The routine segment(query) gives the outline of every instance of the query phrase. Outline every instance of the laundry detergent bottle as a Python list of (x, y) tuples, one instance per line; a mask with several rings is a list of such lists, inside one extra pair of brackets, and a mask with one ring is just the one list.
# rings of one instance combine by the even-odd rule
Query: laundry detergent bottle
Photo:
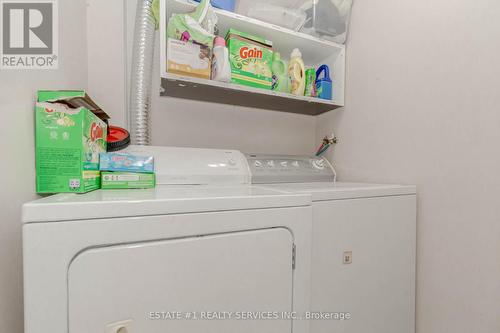
[(288, 67), (285, 61), (281, 59), (280, 53), (274, 51), (273, 58), (272, 69), (273, 79), (272, 90), (282, 92), (288, 93), (290, 84), (289, 83), (290, 79), (288, 75)]
[(230, 82), (231, 78), (231, 71), (229, 59), (229, 52), (226, 46), (225, 38), (217, 37), (214, 40), (213, 56), (212, 65), (212, 80), (223, 82)]
[(317, 97), (323, 99), (332, 100), (332, 81), (330, 77), (330, 73), (328, 65), (321, 65), (317, 71), (316, 76), (316, 85)]
[(305, 80), (306, 82), (305, 73), (305, 67), (304, 63), (302, 59), (302, 55), (299, 49), (294, 49), (292, 53), (288, 69), (288, 73), (290, 78), (291, 85), (290, 90), (291, 93), (298, 96), (303, 96), (305, 92)]

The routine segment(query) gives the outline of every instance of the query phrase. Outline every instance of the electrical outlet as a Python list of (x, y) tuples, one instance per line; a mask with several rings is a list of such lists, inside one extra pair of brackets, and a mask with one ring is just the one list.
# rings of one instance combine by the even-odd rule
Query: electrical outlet
[(352, 264), (352, 251), (344, 251), (343, 256), (343, 264), (347, 265), (348, 264)]
[(106, 327), (105, 333), (133, 333), (133, 326), (132, 328), (133, 321), (131, 320), (127, 320), (123, 321), (110, 324), (109, 323)]

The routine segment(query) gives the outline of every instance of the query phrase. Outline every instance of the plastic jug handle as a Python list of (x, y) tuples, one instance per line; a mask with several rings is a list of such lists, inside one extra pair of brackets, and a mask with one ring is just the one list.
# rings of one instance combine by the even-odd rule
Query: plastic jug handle
[(324, 78), (330, 79), (329, 71), (329, 67), (326, 65), (321, 65), (318, 69), (316, 73), (316, 80), (320, 80), (319, 79), (322, 73), (324, 74)]

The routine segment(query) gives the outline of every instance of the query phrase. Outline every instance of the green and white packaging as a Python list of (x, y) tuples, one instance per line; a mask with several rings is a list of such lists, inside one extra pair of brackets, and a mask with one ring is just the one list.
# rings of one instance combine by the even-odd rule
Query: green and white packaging
[(243, 85), (270, 90), (272, 88), (273, 78), (272, 66), (273, 60), (273, 53), (272, 42), (264, 38), (239, 31), (235, 29), (230, 29), (227, 34), (226, 38), (231, 67), (231, 82)]
[(155, 187), (155, 173), (138, 173), (116, 172), (102, 172), (101, 175), (102, 181), (101, 185), (102, 189), (146, 189)]
[(83, 193), (98, 189), (100, 185), (99, 154), (106, 151), (107, 124), (96, 115), (97, 113), (105, 120), (108, 116), (101, 110), (97, 106), (84, 91), (39, 91), (35, 112), (36, 162), (36, 187), (37, 193), (61, 193), (66, 192)]
[(169, 20), (167, 27), (167, 37), (176, 40), (180, 40), (186, 42), (194, 43), (207, 46), (211, 48), (215, 37), (214, 32), (217, 19), (209, 0), (201, 0), (201, 1), (194, 11), (184, 14), (173, 14)]

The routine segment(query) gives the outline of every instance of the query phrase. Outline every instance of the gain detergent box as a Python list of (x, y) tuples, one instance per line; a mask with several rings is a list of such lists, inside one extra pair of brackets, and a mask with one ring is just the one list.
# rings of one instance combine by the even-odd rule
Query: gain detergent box
[(84, 91), (39, 91), (35, 112), (36, 164), (36, 185), (37, 193), (60, 193), (64, 192), (83, 193), (100, 188), (99, 154), (106, 151), (107, 126), (105, 122), (108, 117), (88, 96)]
[(230, 29), (227, 34), (226, 39), (228, 48), (231, 67), (231, 82), (257, 88), (272, 89), (272, 72), (273, 46), (272, 42), (263, 38), (245, 33), (234, 29)]

